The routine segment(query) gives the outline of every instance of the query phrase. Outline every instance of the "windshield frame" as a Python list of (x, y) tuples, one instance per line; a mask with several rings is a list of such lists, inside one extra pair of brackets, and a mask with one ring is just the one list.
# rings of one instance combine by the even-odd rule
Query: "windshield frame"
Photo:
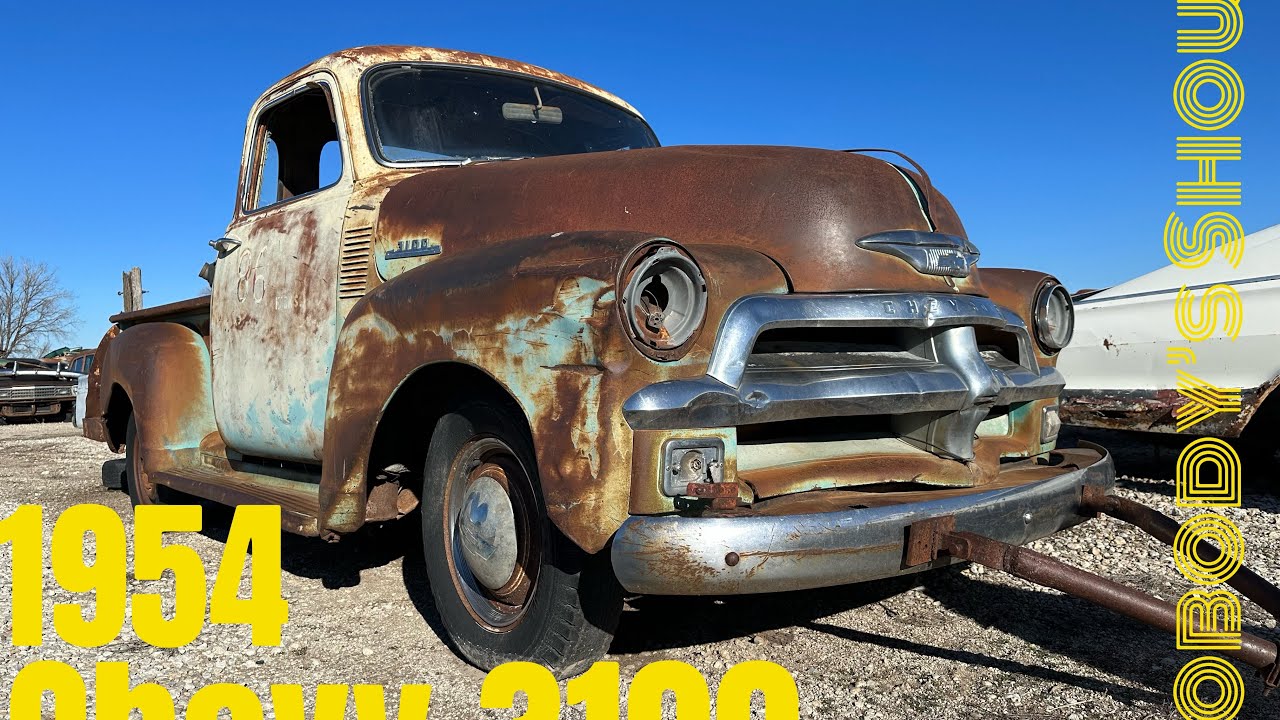
[[(638, 120), (647, 132), (655, 147), (661, 147), (658, 137), (646, 120), (637, 112), (608, 98), (582, 89), (570, 84), (531, 74), (465, 64), (425, 61), (392, 61), (371, 66), (363, 71), (360, 78), (359, 97), (363, 128), (371, 155), (378, 164), (390, 168), (456, 166), (497, 160), (462, 158), (399, 161), (389, 159), (384, 155), (373, 124), (370, 80), (373, 75), (387, 67), (408, 67), (463, 71), (516, 78), (542, 84), (553, 85), (560, 89), (571, 92), (620, 110)], [(561, 157), (552, 155), (543, 157)]]

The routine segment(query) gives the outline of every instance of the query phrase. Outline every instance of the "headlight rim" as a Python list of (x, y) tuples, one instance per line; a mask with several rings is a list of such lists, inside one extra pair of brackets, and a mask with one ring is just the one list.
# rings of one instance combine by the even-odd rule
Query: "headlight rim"
[[(1033, 335), (1038, 346), (1047, 355), (1055, 355), (1069, 345), (1074, 335), (1075, 318), (1074, 303), (1069, 292), (1057, 279), (1048, 279), (1037, 291), (1032, 308)], [(1059, 292), (1064, 300), (1068, 319), (1067, 329), (1064, 338), (1060, 344), (1053, 340), (1051, 331), (1048, 325), (1048, 315), (1049, 305), (1053, 295)]]
[[(674, 241), (664, 237), (655, 237), (633, 248), (620, 268), (617, 285), (619, 289), (616, 304), (619, 318), (628, 337), (636, 348), (648, 358), (661, 362), (670, 362), (683, 358), (696, 343), (706, 324), (709, 301), (707, 279), (701, 267), (691, 253)], [(636, 325), (633, 309), (633, 292), (639, 288), (635, 284), (641, 273), (645, 272), (650, 264), (675, 259), (690, 283), (690, 290), (694, 295), (694, 306), (698, 315), (679, 344), (661, 347), (645, 337), (643, 330)]]

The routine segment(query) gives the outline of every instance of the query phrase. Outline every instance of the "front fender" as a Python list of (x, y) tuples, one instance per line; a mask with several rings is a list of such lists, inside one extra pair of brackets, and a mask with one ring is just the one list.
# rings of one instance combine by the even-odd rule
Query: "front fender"
[[(1015, 312), (1023, 321), (1034, 335), (1034, 302), (1040, 288), (1049, 283), (1059, 282), (1054, 276), (1040, 271), (1005, 268), (984, 268), (980, 270), (981, 279), (991, 300)], [(1043, 367), (1056, 366), (1058, 354), (1046, 354), (1037, 342), (1033, 340), (1032, 345), (1039, 365)]]
[(708, 318), (691, 351), (678, 361), (659, 364), (638, 352), (624, 332), (616, 308), (618, 275), (630, 252), (655, 236), (632, 232), (563, 233), (511, 241), (493, 251), (444, 257), (402, 274), (369, 293), (353, 308), (340, 333), (330, 382), (321, 496), (321, 524), (325, 529), (348, 533), (364, 522), (370, 451), (378, 422), (398, 387), (419, 369), (437, 362), (470, 364), (495, 380), (519, 405), (531, 430), (541, 484), (550, 519), (566, 536), (588, 551), (599, 551), (628, 516), (631, 462), (631, 430), (620, 413), (624, 400), (642, 385), (703, 372), (721, 314), (736, 297), (753, 292), (786, 292), (785, 278), (774, 262), (754, 251), (734, 247), (685, 245), (708, 277)]

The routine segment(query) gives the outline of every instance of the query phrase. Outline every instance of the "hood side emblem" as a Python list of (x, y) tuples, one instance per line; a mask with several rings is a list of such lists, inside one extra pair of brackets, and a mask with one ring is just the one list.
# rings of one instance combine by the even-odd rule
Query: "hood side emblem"
[(399, 240), (395, 249), (388, 249), (384, 254), (384, 259), (389, 260), (416, 257), (430, 256), (440, 254), (442, 250), (441, 246), (428, 239)]
[(980, 256), (978, 249), (967, 239), (957, 236), (939, 233), (910, 230), (901, 230), (874, 234), (857, 240), (855, 244), (863, 249), (890, 254), (906, 261), (920, 273), (925, 274), (963, 278), (968, 276)]

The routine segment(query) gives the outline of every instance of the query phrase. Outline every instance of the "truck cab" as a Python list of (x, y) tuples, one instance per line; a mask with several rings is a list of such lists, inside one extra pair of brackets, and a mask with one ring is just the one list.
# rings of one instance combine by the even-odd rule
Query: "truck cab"
[(370, 523), (420, 516), (427, 574), (444, 625), (460, 654), (483, 668), (514, 659), (540, 662), (566, 675), (582, 670), (607, 649), (625, 592), (686, 595), (771, 592), (858, 582), (926, 569), (903, 563), (905, 527), (939, 515), (1017, 545), (1078, 523), (1082, 488), (1109, 489), (1114, 476), (1107, 454), (1095, 448), (1057, 449), (1058, 352), (1071, 337), (1071, 299), (1052, 275), (977, 267), (979, 249), (924, 169), (906, 156), (782, 147), (728, 146), (662, 147), (640, 113), (616, 96), (552, 70), (484, 55), (425, 48), (367, 46), (328, 55), (273, 85), (250, 110), (232, 219), (204, 270), (211, 295), (115, 316), (90, 372), (84, 434), (125, 453), (133, 503), (183, 502), (183, 493), (227, 504), (278, 504), (285, 530), (336, 541)]

